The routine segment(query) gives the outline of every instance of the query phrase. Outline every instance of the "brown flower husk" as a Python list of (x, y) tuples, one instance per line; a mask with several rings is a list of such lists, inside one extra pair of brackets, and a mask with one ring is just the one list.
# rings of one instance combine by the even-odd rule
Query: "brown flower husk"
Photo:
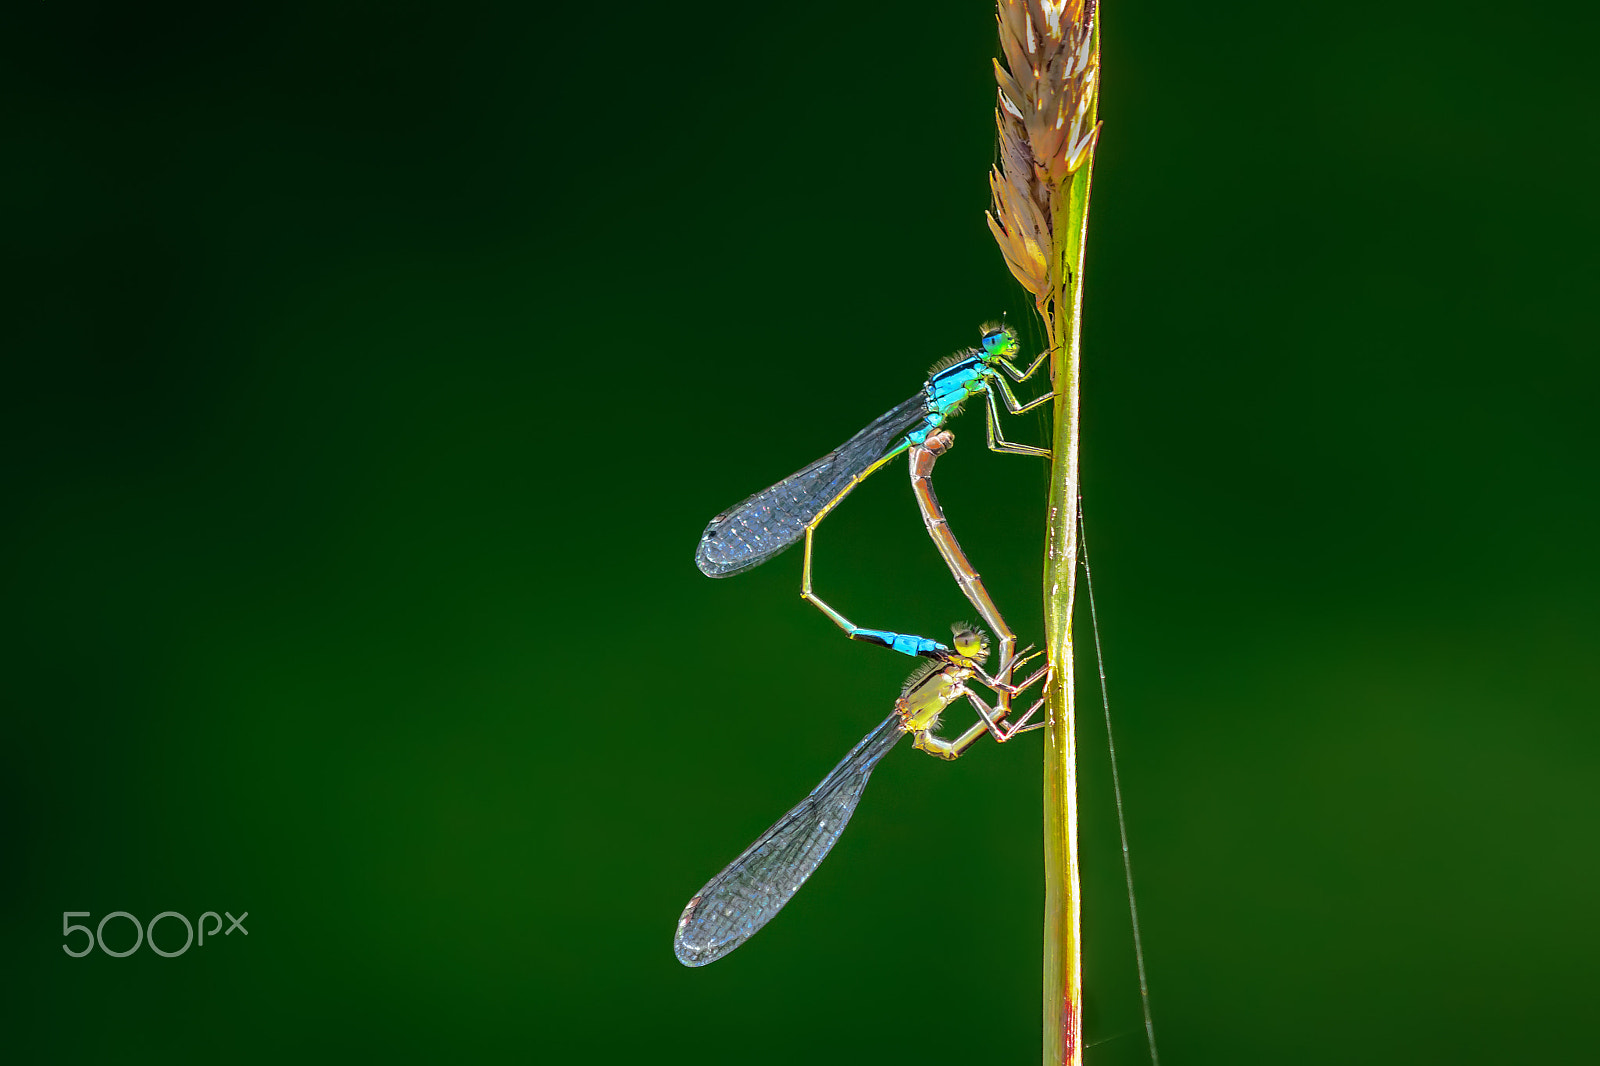
[(997, 21), (1005, 63), (995, 60), (1000, 164), (991, 171), (992, 208), (988, 223), (1014, 276), (1035, 298), (1040, 311), (1048, 316), (1048, 307), (1065, 273), (1065, 241), (1051, 231), (1056, 195), (1088, 159), (1098, 136), (1099, 124), (1094, 121), (1099, 65), (1095, 20), (1098, 0), (1064, 0), (1059, 4), (1030, 0), (997, 0)]

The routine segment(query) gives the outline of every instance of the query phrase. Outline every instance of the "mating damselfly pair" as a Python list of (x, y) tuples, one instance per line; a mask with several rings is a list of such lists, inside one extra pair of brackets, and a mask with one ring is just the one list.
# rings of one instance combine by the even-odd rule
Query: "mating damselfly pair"
[[(877, 763), (908, 733), (918, 749), (953, 760), (985, 733), (1002, 742), (1026, 730), (1041, 701), (1010, 722), (1011, 701), (1045, 676), (1047, 667), (1016, 683), (1012, 674), (1033, 656), (1018, 653), (1015, 638), (950, 529), (932, 486), (933, 466), (954, 440), (943, 427), (969, 399), (985, 399), (988, 446), (998, 452), (1049, 457), (1049, 450), (1009, 441), (1002, 430), (1001, 407), (1017, 415), (1048, 401), (1052, 392), (1020, 402), (1007, 382), (1024, 383), (1042, 364), (1048, 352), (1023, 369), (1014, 364), (1018, 340), (1007, 327), (985, 326), (980, 345), (935, 365), (921, 390), (816, 462), (715, 517), (702, 535), (695, 559), (708, 576), (728, 576), (756, 567), (804, 540), (801, 594), (853, 639), (878, 644), (926, 660), (908, 679), (890, 715), (856, 745), (820, 784), (696, 894), (679, 918), (674, 947), (679, 960), (689, 966), (705, 965), (733, 951), (774, 917), (828, 854), (851, 816)], [(815, 594), (811, 580), (815, 528), (861, 481), (906, 451), (912, 484), (926, 527), (957, 582), (999, 642), (998, 668), (992, 675), (984, 670), (989, 642), (977, 627), (956, 625), (951, 646), (917, 635), (858, 627)], [(934, 734), (941, 713), (964, 697), (980, 719), (959, 736), (947, 740)], [(975, 682), (991, 690), (992, 705), (969, 687)]]

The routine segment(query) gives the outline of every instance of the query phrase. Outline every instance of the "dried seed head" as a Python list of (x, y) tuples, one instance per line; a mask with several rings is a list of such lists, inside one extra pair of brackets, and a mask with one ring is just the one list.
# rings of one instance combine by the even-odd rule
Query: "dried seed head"
[(1042, 311), (1052, 290), (1051, 262), (1061, 254), (1051, 231), (1052, 197), (1089, 158), (1100, 128), (1094, 120), (1099, 61), (1094, 22), (1098, 0), (997, 0), (997, 20), (1005, 64), (995, 61), (1000, 164), (990, 172), (993, 209), (988, 222), (1013, 274), (1034, 295)]

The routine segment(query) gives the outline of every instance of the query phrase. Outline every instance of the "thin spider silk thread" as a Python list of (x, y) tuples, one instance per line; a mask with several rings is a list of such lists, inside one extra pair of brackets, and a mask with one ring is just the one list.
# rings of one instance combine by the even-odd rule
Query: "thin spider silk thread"
[(1078, 511), (1078, 531), (1079, 557), (1083, 566), (1090, 610), (1099, 682), (1101, 691), (1126, 885), (1128, 894), (1132, 934), (1134, 944), (1144, 1023), (1152, 1066), (1159, 1066), (1142, 940), (1137, 908), (1123, 798), (1113, 735), (1105, 666), (1101, 642), (1084, 526), (1082, 499), (1080, 495)]

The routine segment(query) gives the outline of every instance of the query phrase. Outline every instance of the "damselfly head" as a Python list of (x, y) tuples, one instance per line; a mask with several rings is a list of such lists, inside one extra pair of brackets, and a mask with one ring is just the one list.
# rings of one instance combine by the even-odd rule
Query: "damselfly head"
[(1015, 335), (1007, 326), (988, 322), (983, 328), (981, 344), (986, 354), (991, 357), (1011, 358), (1020, 349)]
[(980, 663), (987, 659), (990, 649), (987, 635), (980, 629), (969, 623), (958, 623), (952, 626), (953, 639), (952, 644), (957, 654)]

